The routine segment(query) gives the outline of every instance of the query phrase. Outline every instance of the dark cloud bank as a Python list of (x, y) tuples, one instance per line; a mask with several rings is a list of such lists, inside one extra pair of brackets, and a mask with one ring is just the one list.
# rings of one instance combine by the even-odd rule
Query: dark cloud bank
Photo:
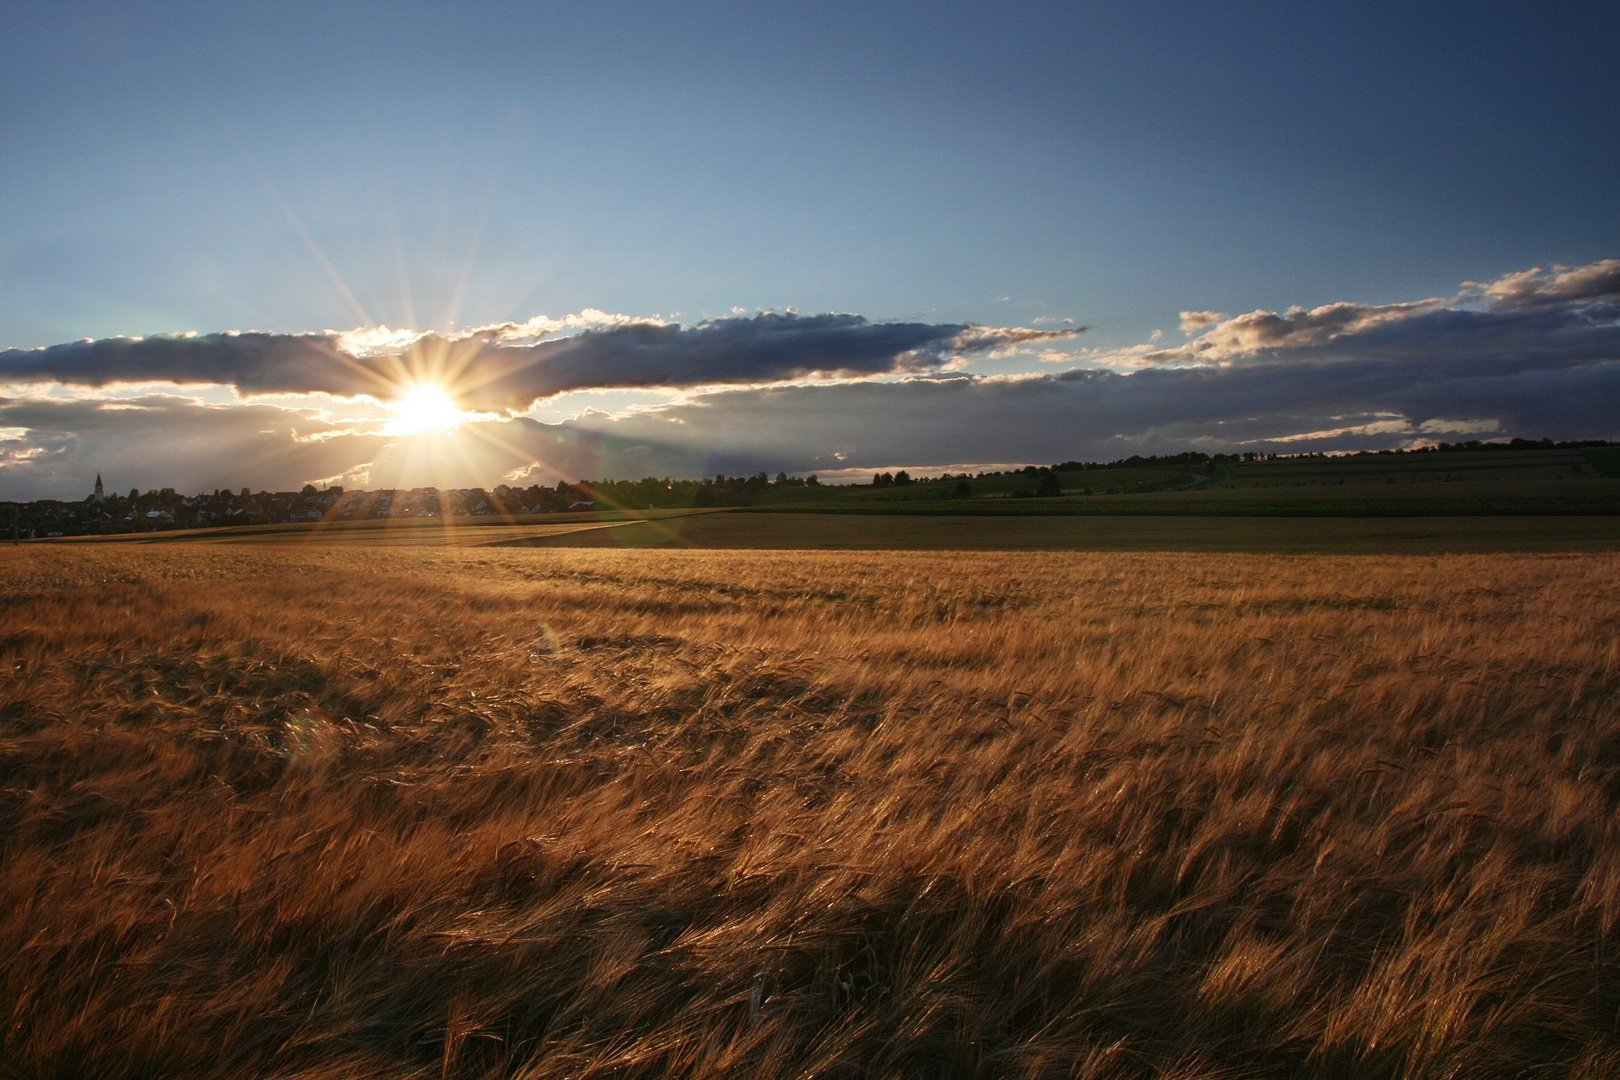
[(1023, 343), (1071, 336), (1078, 331), (979, 327), (962, 324), (872, 323), (857, 315), (835, 314), (812, 316), (766, 313), (755, 317), (720, 319), (690, 327), (646, 321), (587, 331), (570, 337), (524, 345), (503, 344), (492, 334), (475, 333), (459, 338), (423, 337), (396, 353), (357, 356), (345, 351), (341, 335), (239, 333), (86, 341), (27, 351), (0, 352), (0, 382), (51, 382), (99, 387), (114, 383), (225, 384), (250, 395), (322, 392), (335, 395), (388, 397), (403, 382), (438, 376), (450, 382), (464, 408), (521, 412), (546, 397), (582, 389), (667, 388), (778, 382), (814, 375), (863, 376), (899, 374), (934, 369), (953, 357)]
[[(519, 418), (492, 425), (461, 474), (427, 476), (409, 441), (334, 427), (313, 412), (262, 405), (210, 406), (163, 394), (119, 403), (21, 398), (0, 402), (0, 428), (27, 429), (0, 444), (0, 474), (18, 495), (74, 494), (112, 461), (139, 472), (119, 485), (282, 487), (351, 472), (350, 486), (499, 483), (507, 472), (525, 470), (535, 479), (939, 465), (1115, 457), (1180, 449), (1345, 450), (1490, 437), (1620, 438), (1620, 261), (1528, 272), (1466, 286), (1457, 297), (1387, 305), (1338, 304), (1230, 317), (1211, 312), (1184, 313), (1185, 345), (1099, 358), (1104, 365), (1024, 378), (940, 373), (942, 364), (962, 353), (1037, 340), (1030, 331), (865, 322), (853, 316), (763, 316), (686, 328), (637, 324), (519, 348), (474, 340), (469, 372), (488, 362), (480, 400), (522, 402), (573, 386), (688, 386), (771, 383), (815, 372), (903, 375), (901, 380), (746, 386), (615, 419), (597, 413), (560, 426)], [(163, 340), (157, 349), (102, 342), (0, 356), (0, 382), (42, 377), (99, 385), (116, 379), (159, 378), (228, 382), (243, 389), (364, 391), (349, 365), (316, 362), (333, 339), (259, 337), (251, 347), (209, 351), (208, 339)], [(316, 385), (289, 375), (306, 370), (330, 381)], [(187, 356), (188, 369), (154, 358)]]

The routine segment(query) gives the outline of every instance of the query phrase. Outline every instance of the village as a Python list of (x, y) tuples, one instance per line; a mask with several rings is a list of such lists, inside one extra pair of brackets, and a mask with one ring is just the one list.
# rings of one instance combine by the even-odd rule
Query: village
[(109, 494), (98, 474), (94, 491), (80, 501), (42, 500), (9, 503), (0, 521), (0, 529), (16, 538), (30, 539), (141, 532), (235, 525), (254, 525), (363, 519), (457, 517), (552, 513), (593, 508), (596, 495), (590, 486), (559, 482), (554, 488), (545, 486), (448, 489), (425, 487), (406, 490), (348, 491), (337, 485), (319, 489), (307, 483), (299, 490), (277, 492), (222, 489), (185, 497), (172, 488)]

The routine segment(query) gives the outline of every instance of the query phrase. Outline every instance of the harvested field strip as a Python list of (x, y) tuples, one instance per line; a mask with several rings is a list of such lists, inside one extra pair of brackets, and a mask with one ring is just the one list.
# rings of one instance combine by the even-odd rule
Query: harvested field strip
[(1445, 553), (1547, 551), (1611, 551), (1620, 549), (1620, 519), (1609, 517), (1559, 517), (1311, 518), (1123, 516), (944, 516), (774, 513), (725, 513), (628, 526), (610, 531), (494, 538), (490, 546), (532, 547), (692, 547), (701, 549), (991, 551), (1048, 550), (1297, 553)]
[(364, 520), (203, 528), (74, 537), (43, 541), (41, 546), (78, 546), (108, 544), (196, 544), (361, 543), (370, 546), (473, 546), (503, 539), (530, 539), (639, 523), (651, 526), (662, 520), (717, 512), (706, 508), (675, 511), (609, 512), (504, 517)]

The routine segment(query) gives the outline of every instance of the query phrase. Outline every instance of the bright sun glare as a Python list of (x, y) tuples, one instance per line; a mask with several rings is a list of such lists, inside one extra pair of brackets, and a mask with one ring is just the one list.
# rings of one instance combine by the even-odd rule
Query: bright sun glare
[(467, 418), (467, 414), (459, 410), (443, 390), (433, 385), (423, 384), (412, 388), (397, 402), (390, 403), (386, 406), (394, 415), (387, 428), (388, 433), (408, 435), (428, 432), (456, 430)]

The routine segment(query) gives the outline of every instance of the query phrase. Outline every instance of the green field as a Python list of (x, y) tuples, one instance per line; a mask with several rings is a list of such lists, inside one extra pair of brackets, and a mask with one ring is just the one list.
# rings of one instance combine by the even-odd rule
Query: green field
[(1620, 514), (1620, 450), (1467, 451), (1284, 459), (1170, 469), (1102, 468), (1057, 474), (1064, 495), (1045, 499), (1019, 495), (1034, 490), (1035, 477), (999, 476), (972, 479), (973, 498), (953, 498), (955, 480), (921, 482), (897, 488), (843, 487), (781, 489), (755, 499), (751, 510), (890, 514), (1296, 516), (1319, 517), (1368, 517)]

